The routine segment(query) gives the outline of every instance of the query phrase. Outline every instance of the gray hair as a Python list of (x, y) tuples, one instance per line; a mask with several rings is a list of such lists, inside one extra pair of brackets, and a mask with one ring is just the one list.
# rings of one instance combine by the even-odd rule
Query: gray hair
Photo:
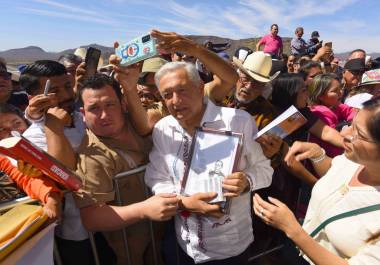
[(196, 68), (194, 64), (186, 62), (169, 62), (164, 65), (160, 68), (158, 72), (156, 72), (154, 79), (155, 79), (155, 83), (158, 89), (159, 89), (159, 84), (162, 77), (169, 73), (176, 71), (180, 69), (184, 69), (186, 72), (189, 79), (195, 86), (199, 86), (202, 82), (197, 69)]

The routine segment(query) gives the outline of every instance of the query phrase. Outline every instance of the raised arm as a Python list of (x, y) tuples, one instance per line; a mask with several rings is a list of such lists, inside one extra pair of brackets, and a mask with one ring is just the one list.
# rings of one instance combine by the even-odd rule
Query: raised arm
[(213, 100), (220, 102), (227, 96), (238, 80), (238, 74), (230, 63), (226, 61), (213, 52), (185, 37), (173, 32), (161, 32), (157, 30), (152, 30), (151, 35), (158, 39), (158, 48), (172, 53), (179, 51), (195, 57), (201, 61), (209, 71), (214, 74), (214, 80), (206, 84), (205, 85), (205, 89)]
[[(114, 77), (119, 83), (123, 91), (124, 98), (127, 104), (128, 111), (130, 115), (132, 124), (133, 126), (140, 135), (143, 136), (150, 134), (152, 131), (154, 124), (149, 123), (148, 117), (147, 113), (142, 104), (138, 95), (137, 89), (137, 85), (138, 77), (140, 72), (141, 64), (138, 63), (127, 67), (120, 66), (120, 59), (115, 55), (111, 55), (109, 60), (113, 67), (115, 73)], [(116, 48), (118, 45), (116, 42), (115, 44)]]
[(70, 143), (64, 133), (64, 126), (71, 126), (72, 122), (71, 116), (64, 110), (58, 107), (54, 107), (49, 109), (46, 114), (45, 127), (45, 132), (47, 144), (47, 152), (56, 159), (72, 170), (76, 170), (76, 155)]

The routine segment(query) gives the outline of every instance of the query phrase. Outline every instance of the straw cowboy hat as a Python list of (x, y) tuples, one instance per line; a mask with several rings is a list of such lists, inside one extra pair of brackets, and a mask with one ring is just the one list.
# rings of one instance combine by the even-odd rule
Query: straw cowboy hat
[(277, 72), (270, 76), (270, 72), (272, 67), (272, 61), (271, 56), (261, 51), (257, 51), (247, 56), (243, 64), (237, 57), (233, 57), (233, 61), (236, 66), (242, 71), (257, 81), (262, 82), (268, 82), (274, 79), (279, 75), (280, 71)]
[[(86, 56), (87, 50), (86, 48), (80, 47), (75, 50), (74, 54), (80, 57), (84, 61)], [(104, 62), (102, 57), (100, 57), (99, 60), (98, 67), (96, 68), (101, 69), (99, 68), (103, 67), (103, 64)]]

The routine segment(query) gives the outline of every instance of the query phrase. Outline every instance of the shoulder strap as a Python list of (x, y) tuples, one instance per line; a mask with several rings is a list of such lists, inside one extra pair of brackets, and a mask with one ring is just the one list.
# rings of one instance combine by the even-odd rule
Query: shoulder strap
[(380, 204), (375, 204), (377, 205), (373, 205), (357, 209), (339, 214), (329, 218), (320, 224), (310, 235), (312, 237), (313, 237), (317, 234), (329, 224), (337, 220), (353, 216), (358, 215), (369, 212), (380, 210)]

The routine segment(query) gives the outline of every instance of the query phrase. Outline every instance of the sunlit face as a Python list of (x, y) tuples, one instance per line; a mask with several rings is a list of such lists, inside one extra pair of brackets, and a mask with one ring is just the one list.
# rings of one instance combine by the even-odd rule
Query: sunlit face
[(294, 68), (295, 56), (291, 55), (288, 57), (287, 64), (288, 72), (293, 72), (294, 70)]
[(300, 31), (299, 29), (296, 33), (296, 35), (299, 39), (300, 38), (302, 37), (304, 32), (303, 32), (302, 28)]
[(47, 80), (49, 79), (51, 84), (50, 86), (49, 93), (54, 93), (58, 102), (58, 106), (63, 109), (70, 113), (74, 112), (74, 107), (75, 95), (73, 89), (72, 82), (68, 73), (63, 75), (50, 77), (43, 77), (39, 79), (40, 87), (38, 94), (42, 94)]
[(162, 100), (157, 87), (156, 86), (154, 80), (154, 73), (150, 73), (145, 77), (144, 82), (144, 84), (138, 84), (137, 87), (138, 94), (144, 108), (149, 108), (153, 106), (156, 103)]
[(342, 94), (342, 90), (341, 85), (339, 81), (335, 79), (334, 78), (331, 82), (329, 87), (325, 93), (319, 97), (320, 102), (324, 105), (328, 107), (335, 107), (341, 103)]
[(74, 86), (75, 82), (76, 70), (80, 63), (75, 63), (67, 61), (64, 61), (63, 64), (64, 65), (72, 83), (72, 86)]
[(159, 85), (159, 90), (162, 97), (168, 109), (170, 114), (180, 122), (180, 123), (189, 124), (193, 123), (202, 114), (203, 104), (203, 83), (197, 87), (189, 78), (185, 69), (178, 69), (164, 75), (161, 79)]
[(7, 72), (3, 71), (1, 72), (0, 73), (0, 102), (1, 102), (5, 103), (9, 98), (12, 91), (12, 87), (11, 74)]
[(279, 31), (278, 27), (274, 25), (273, 27), (272, 25), (271, 31), (272, 35), (277, 36), (278, 35), (278, 31)]
[(378, 144), (376, 144), (369, 134), (366, 123), (368, 119), (371, 119), (371, 115), (370, 111), (364, 110), (360, 110), (357, 114), (353, 121), (351, 126), (343, 130), (342, 130), (341, 134), (344, 138), (344, 148), (346, 157), (351, 160), (357, 163), (364, 165), (375, 164), (379, 162), (380, 152), (380, 148)]
[(122, 133), (125, 123), (124, 115), (125, 107), (120, 101), (112, 87), (107, 85), (102, 88), (94, 90), (92, 89), (85, 89), (82, 94), (83, 106), (81, 110), (84, 116), (84, 121), (89, 129), (97, 136), (113, 138), (117, 138)]
[(265, 87), (266, 83), (261, 82), (257, 81), (248, 75), (240, 71), (239, 75), (239, 79), (236, 86), (236, 95), (235, 95), (238, 100), (239, 101), (246, 104), (253, 101), (255, 99), (262, 94), (265, 89)]
[(303, 85), (299, 90), (297, 93), (296, 103), (296, 107), (299, 108), (303, 108), (307, 107), (307, 103), (309, 98), (309, 92), (305, 85)]
[(16, 114), (12, 113), (3, 113), (1, 114), (0, 115), (0, 140), (5, 138), (12, 137), (11, 133), (12, 131), (16, 131), (21, 134), (25, 131), (28, 127), (27, 123), (20, 117)]
[(360, 83), (362, 76), (364, 72), (365, 71), (359, 71), (345, 70), (343, 74), (343, 77), (346, 85), (350, 87), (356, 86)]
[(306, 86), (310, 86), (309, 85), (312, 81), (314, 77), (318, 75), (323, 73), (320, 67), (312, 67), (309, 71), (309, 72), (306, 78)]

